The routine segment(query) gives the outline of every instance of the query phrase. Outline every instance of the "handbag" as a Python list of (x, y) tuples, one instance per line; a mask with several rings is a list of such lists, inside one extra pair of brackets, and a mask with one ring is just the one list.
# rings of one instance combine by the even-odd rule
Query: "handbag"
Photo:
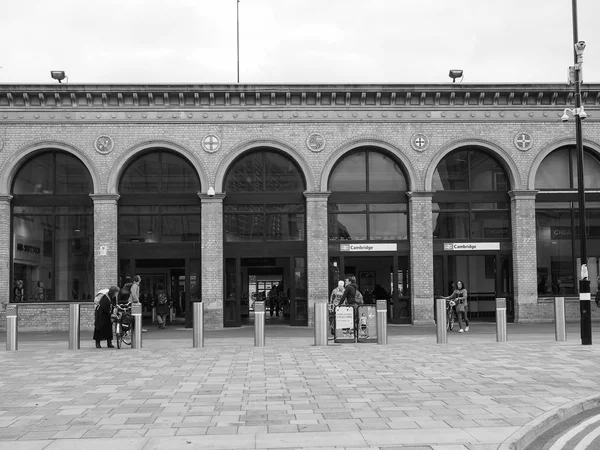
[(465, 306), (462, 299), (460, 299), (456, 306), (456, 310), (460, 312), (464, 312), (465, 310)]

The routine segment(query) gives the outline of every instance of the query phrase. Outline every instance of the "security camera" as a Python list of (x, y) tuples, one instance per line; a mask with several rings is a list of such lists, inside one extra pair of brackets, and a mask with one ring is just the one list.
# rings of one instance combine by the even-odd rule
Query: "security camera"
[(583, 41), (579, 41), (575, 44), (574, 45), (576, 54), (578, 55), (576, 56), (582, 56), (584, 50), (586, 46), (586, 43)]
[(566, 110), (565, 109), (563, 116), (562, 114), (561, 119), (563, 122), (567, 122), (569, 119), (569, 117)]
[(579, 113), (579, 116), (581, 120), (586, 119), (588, 117), (587, 113), (583, 110), (583, 107), (582, 107)]

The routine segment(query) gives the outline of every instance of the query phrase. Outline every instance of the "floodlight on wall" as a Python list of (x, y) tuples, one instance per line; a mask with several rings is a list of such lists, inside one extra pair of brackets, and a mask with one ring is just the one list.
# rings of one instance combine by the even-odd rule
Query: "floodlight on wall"
[(462, 81), (463, 75), (463, 70), (455, 70), (451, 69), (449, 72), (449, 77), (453, 79), (453, 83), (455, 82), (457, 78), (461, 78), (461, 82)]
[(51, 71), (51, 77), (56, 80), (60, 83), (66, 78), (68, 81), (68, 78), (65, 73), (65, 71)]

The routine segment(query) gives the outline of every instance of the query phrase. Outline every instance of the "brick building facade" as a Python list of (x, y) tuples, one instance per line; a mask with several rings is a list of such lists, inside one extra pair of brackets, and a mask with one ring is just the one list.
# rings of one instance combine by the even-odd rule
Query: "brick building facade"
[[(538, 199), (535, 177), (543, 161), (555, 150), (575, 145), (575, 124), (560, 121), (564, 109), (575, 107), (571, 88), (561, 85), (173, 85), (148, 86), (122, 85), (4, 85), (0, 91), (0, 242), (0, 329), (4, 329), (6, 304), (14, 301), (14, 261), (17, 244), (13, 235), (13, 183), (21, 167), (29, 159), (50, 150), (72, 155), (88, 169), (93, 189), (90, 195), (93, 206), (93, 291), (120, 282), (119, 203), (119, 183), (128, 164), (154, 149), (162, 149), (185, 159), (196, 172), (200, 184), (201, 232), (193, 252), (200, 261), (199, 296), (204, 303), (207, 330), (221, 328), (226, 322), (226, 246), (224, 242), (224, 205), (229, 194), (224, 189), (229, 169), (242, 156), (261, 148), (280, 154), (296, 166), (304, 178), (305, 230), (303, 262), (306, 273), (306, 325), (313, 325), (313, 303), (327, 300), (330, 290), (331, 249), (339, 245), (329, 239), (329, 179), (340, 160), (362, 147), (383, 152), (401, 166), (407, 182), (408, 249), (409, 323), (433, 324), (433, 296), (439, 294), (434, 286), (436, 254), (443, 270), (448, 267), (441, 244), (468, 243), (473, 239), (447, 239), (443, 242), (434, 237), (433, 210), (436, 171), (445, 157), (463, 148), (480, 149), (500, 164), (506, 173), (511, 229), (489, 257), (510, 258), (505, 295), (512, 296), (513, 318), (518, 322), (553, 320), (552, 297), (539, 289), (540, 273), (570, 272), (559, 264), (541, 272), (536, 262), (536, 203)], [(67, 329), (66, 304), (74, 298), (54, 298), (53, 302), (19, 302), (19, 326), (21, 330)], [(582, 98), (588, 117), (582, 126), (585, 151), (600, 157), (600, 85), (584, 85)], [(578, 296), (566, 294), (567, 318), (579, 318)], [(82, 327), (91, 327), (91, 308), (82, 308)], [(364, 253), (363, 257), (387, 257), (387, 253)], [(496, 242), (490, 235), (476, 242)], [(592, 188), (589, 199), (594, 203), (596, 191)], [(190, 265), (186, 262), (186, 276), (190, 278)], [(290, 274), (302, 271), (298, 265)], [(600, 257), (591, 250), (589, 257)]]

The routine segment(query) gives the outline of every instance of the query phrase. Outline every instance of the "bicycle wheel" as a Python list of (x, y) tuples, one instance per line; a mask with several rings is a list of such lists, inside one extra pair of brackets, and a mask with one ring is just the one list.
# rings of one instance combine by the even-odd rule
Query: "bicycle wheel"
[(453, 330), (455, 318), (452, 310), (450, 309), (448, 312), (447, 322), (448, 326), (448, 330), (451, 331)]
[(127, 330), (124, 334), (121, 335), (121, 341), (127, 345), (131, 345), (131, 330)]
[(121, 333), (117, 333), (116, 336), (116, 344), (118, 349), (122, 348), (121, 347), (122, 338), (122, 334)]

